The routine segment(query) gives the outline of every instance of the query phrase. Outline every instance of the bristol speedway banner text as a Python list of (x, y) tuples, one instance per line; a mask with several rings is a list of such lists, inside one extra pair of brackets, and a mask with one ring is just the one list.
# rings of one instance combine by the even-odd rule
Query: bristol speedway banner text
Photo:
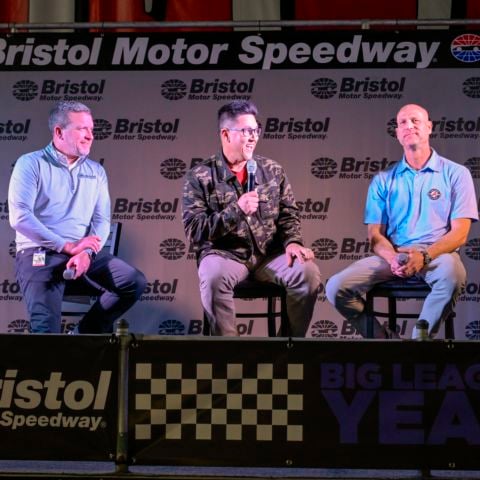
[(49, 335), (1, 335), (0, 347), (4, 355), (0, 368), (0, 434), (3, 458), (18, 459), (56, 459), (71, 460), (75, 459), (106, 460), (115, 452), (117, 409), (118, 355), (116, 346), (105, 335), (76, 340), (71, 336)]
[(306, 68), (310, 69), (364, 67), (416, 68), (443, 67), (453, 66), (456, 59), (469, 64), (468, 55), (474, 53), (480, 37), (474, 34), (455, 34), (450, 32), (434, 35), (414, 31), (403, 33), (393, 32), (378, 34), (367, 32), (337, 34), (329, 32), (289, 32), (288, 36), (280, 32), (244, 33), (211, 33), (180, 35), (176, 33), (122, 35), (99, 33), (86, 37), (82, 35), (18, 34), (0, 38), (0, 68), (5, 69), (138, 69), (223, 69), (227, 68), (250, 69)]

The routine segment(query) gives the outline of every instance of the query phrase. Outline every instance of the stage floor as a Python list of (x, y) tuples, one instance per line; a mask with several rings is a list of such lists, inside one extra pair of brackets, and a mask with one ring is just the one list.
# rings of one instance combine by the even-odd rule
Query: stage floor
[(222, 479), (288, 479), (310, 479), (361, 480), (420, 479), (427, 478), (440, 479), (473, 480), (480, 479), (480, 471), (447, 471), (435, 470), (430, 472), (430, 477), (419, 470), (385, 470), (363, 469), (311, 469), (211, 467), (144, 466), (130, 466), (127, 472), (117, 472), (115, 464), (110, 462), (80, 462), (68, 461), (64, 462), (44, 461), (12, 461), (0, 460), (0, 479), (17, 479), (21, 478), (40, 479), (106, 479), (126, 479), (135, 480), (157, 478), (162, 478), (171, 480)]

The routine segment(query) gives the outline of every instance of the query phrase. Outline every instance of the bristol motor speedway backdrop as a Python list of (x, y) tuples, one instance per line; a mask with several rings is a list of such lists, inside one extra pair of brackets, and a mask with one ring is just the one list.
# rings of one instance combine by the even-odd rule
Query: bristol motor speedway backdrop
[[(351, 338), (356, 334), (325, 300), (324, 287), (330, 277), (351, 262), (372, 253), (362, 221), (365, 196), (372, 175), (401, 157), (401, 149), (394, 134), (396, 112), (404, 103), (420, 103), (429, 110), (433, 124), (432, 145), (441, 154), (469, 168), (480, 193), (480, 35), (472, 32), (412, 31), (402, 32), (325, 32), (303, 31), (285, 33), (277, 32), (156, 33), (16, 34), (0, 37), (0, 147), (0, 332), (26, 332), (28, 321), (14, 272), (14, 233), (8, 222), (7, 188), (13, 164), (21, 154), (44, 147), (50, 139), (46, 118), (53, 103), (61, 99), (80, 100), (94, 111), (96, 136), (91, 156), (104, 164), (109, 176), (113, 221), (123, 222), (119, 255), (145, 272), (149, 283), (140, 301), (126, 316), (134, 332), (186, 335), (200, 335), (202, 316), (194, 255), (186, 241), (181, 220), (181, 192), (186, 171), (197, 162), (219, 150), (215, 113), (221, 105), (233, 99), (252, 99), (258, 106), (264, 131), (256, 151), (283, 164), (292, 183), (301, 212), (305, 241), (314, 251), (322, 274), (322, 285), (308, 337)], [(480, 339), (480, 228), (476, 223), (461, 254), (469, 274), (466, 289), (457, 306), (456, 338)], [(241, 319), (238, 330), (245, 335), (267, 335), (264, 320)], [(402, 320), (399, 334), (408, 339), (414, 322)], [(403, 302), (403, 310), (420, 310), (420, 301)], [(66, 329), (76, 320), (65, 318)]]

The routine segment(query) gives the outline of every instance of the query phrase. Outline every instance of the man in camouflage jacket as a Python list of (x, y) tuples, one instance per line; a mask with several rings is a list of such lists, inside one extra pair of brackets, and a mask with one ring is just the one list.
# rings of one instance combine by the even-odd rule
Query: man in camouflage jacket
[[(232, 288), (250, 275), (258, 280), (275, 282), (285, 287), (287, 292), (287, 309), (292, 336), (305, 336), (312, 316), (320, 280), (320, 274), (311, 250), (303, 246), (300, 221), (292, 189), (282, 166), (270, 159), (253, 154), (261, 130), (256, 120), (257, 109), (250, 101), (234, 101), (222, 107), (218, 113), (219, 129), (222, 151), (192, 168), (187, 174), (183, 194), (183, 221), (186, 234), (197, 253), (201, 296), (203, 307), (214, 335), (237, 336)], [(247, 189), (247, 161), (251, 166), (253, 161), (256, 166), (254, 188)]]

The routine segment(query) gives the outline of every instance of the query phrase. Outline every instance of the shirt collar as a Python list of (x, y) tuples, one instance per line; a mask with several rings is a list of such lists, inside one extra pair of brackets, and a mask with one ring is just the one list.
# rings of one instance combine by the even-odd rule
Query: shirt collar
[[(433, 148), (431, 155), (429, 159), (423, 168), (419, 171), (423, 172), (428, 171), (435, 171), (437, 172), (441, 170), (441, 160), (439, 156)], [(412, 171), (416, 171), (408, 164), (404, 154), (398, 168), (400, 174), (408, 170)]]
[(236, 178), (235, 174), (232, 171), (229, 167), (228, 161), (223, 153), (223, 151), (221, 151), (219, 157), (221, 162), (217, 162), (217, 166), (221, 168), (223, 171), (223, 177), (225, 181), (227, 181), (232, 178)]
[[(61, 164), (67, 167), (69, 167), (69, 163), (67, 157), (56, 148), (53, 144), (53, 142), (49, 142), (51, 143), (47, 146), (47, 149), (52, 157)], [(75, 164), (78, 164), (86, 158), (86, 156), (82, 156), (84, 157), (80, 157), (76, 160)]]

